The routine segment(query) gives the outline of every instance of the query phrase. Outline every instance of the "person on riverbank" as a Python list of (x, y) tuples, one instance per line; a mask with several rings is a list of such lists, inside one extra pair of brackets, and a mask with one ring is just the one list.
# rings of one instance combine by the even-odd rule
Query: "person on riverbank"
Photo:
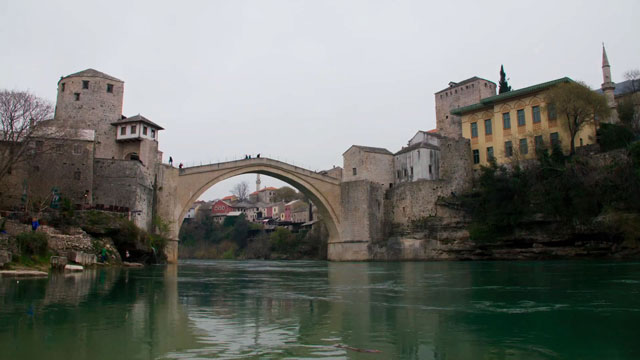
[(33, 217), (32, 220), (32, 231), (34, 231), (35, 232), (39, 226), (40, 225), (38, 219), (35, 217)]

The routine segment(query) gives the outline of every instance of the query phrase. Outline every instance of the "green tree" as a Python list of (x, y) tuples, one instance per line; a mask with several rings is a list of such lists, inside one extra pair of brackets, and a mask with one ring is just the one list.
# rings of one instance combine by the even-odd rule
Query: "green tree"
[(572, 82), (564, 83), (557, 85), (548, 92), (546, 98), (548, 104), (554, 106), (559, 117), (564, 118), (568, 130), (570, 134), (570, 154), (575, 154), (575, 136), (584, 125), (597, 119), (607, 119), (610, 114), (610, 109), (604, 96), (593, 91), (584, 84), (580, 82)]
[(501, 65), (500, 73), (499, 90), (499, 94), (505, 93), (506, 92), (511, 91), (511, 87), (508, 83), (504, 69), (503, 65)]
[(283, 201), (285, 202), (289, 202), (297, 199), (301, 199), (305, 196), (292, 188), (287, 186), (283, 186), (275, 191), (274, 201), (277, 202)]

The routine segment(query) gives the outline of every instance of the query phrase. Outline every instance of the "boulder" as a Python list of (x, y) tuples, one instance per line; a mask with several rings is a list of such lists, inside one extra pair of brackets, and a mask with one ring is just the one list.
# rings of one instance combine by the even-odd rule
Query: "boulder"
[(96, 263), (96, 255), (83, 252), (79, 251), (72, 251), (68, 252), (68, 259), (74, 262), (85, 266), (88, 265), (92, 265)]
[(12, 257), (10, 252), (5, 250), (0, 250), (0, 267), (4, 266), (7, 263), (11, 262), (11, 259)]
[(67, 271), (83, 271), (83, 266), (77, 265), (72, 265), (68, 264), (64, 266), (64, 270)]
[(57, 268), (62, 269), (67, 265), (68, 261), (69, 260), (65, 257), (59, 256), (52, 256), (50, 259), (50, 263), (52, 268)]
[(144, 267), (144, 265), (140, 263), (132, 262), (125, 262), (127, 261), (123, 262), (123, 266), (128, 267), (134, 267), (139, 268)]

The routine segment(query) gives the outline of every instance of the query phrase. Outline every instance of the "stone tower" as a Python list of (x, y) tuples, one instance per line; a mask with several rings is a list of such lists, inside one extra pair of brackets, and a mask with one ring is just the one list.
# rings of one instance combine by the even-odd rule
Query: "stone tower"
[(603, 43), (602, 54), (602, 66), (603, 82), (601, 88), (609, 106), (612, 112), (610, 120), (611, 123), (616, 123), (618, 119), (615, 100), (614, 96), (615, 86), (611, 79), (611, 71), (610, 66), (604, 45)]
[(438, 133), (442, 135), (454, 138), (458, 138), (462, 137), (461, 118), (450, 114), (450, 110), (478, 103), (481, 99), (496, 95), (496, 84), (490, 81), (477, 77), (473, 77), (457, 83), (455, 82), (449, 82), (449, 87), (435, 93), (436, 124)]
[(116, 78), (93, 69), (88, 69), (61, 78), (58, 83), (58, 88), (55, 115), (55, 121), (61, 123), (61, 127), (77, 129), (90, 129), (95, 131), (95, 158), (111, 158), (117, 155), (117, 149), (115, 128), (112, 124), (122, 118), (124, 82)]

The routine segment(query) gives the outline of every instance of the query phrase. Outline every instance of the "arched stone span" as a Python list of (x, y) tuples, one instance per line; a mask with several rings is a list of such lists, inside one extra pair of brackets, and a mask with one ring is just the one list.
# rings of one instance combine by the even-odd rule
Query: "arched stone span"
[(170, 220), (170, 237), (175, 240), (167, 247), (167, 254), (170, 261), (177, 261), (177, 242), (180, 225), (190, 207), (205, 191), (219, 182), (232, 177), (249, 173), (258, 173), (274, 177), (290, 184), (302, 192), (314, 202), (325, 222), (329, 231), (329, 244), (340, 240), (341, 205), (340, 200), (340, 179), (321, 174), (279, 161), (266, 158), (256, 158), (177, 169), (164, 165), (160, 175), (159, 184), (163, 185), (158, 189), (157, 212), (162, 218)]

